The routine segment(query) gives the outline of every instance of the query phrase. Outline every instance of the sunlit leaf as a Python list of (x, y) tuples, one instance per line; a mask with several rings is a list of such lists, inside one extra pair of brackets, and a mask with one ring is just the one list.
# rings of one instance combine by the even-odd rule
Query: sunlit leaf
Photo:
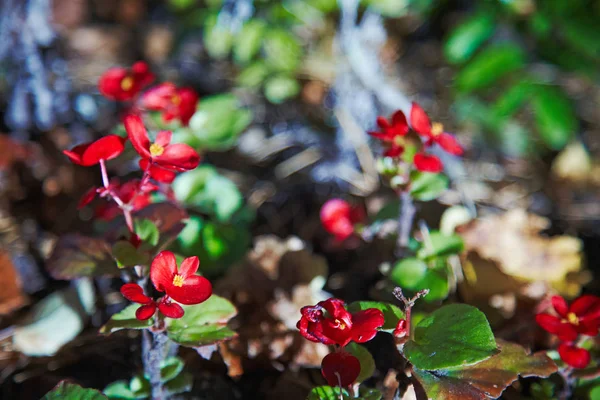
[(161, 362), (161, 380), (164, 382), (170, 381), (176, 377), (182, 372), (184, 367), (184, 363), (182, 359), (176, 356), (172, 356), (167, 358)]
[[(414, 293), (424, 289), (429, 289), (429, 293), (423, 299), (428, 302), (435, 301), (446, 298), (449, 290), (447, 273), (445, 269), (431, 268), (428, 264), (421, 260), (416, 258), (405, 258), (395, 264), (390, 274), (390, 279), (397, 285)], [(444, 266), (445, 261), (441, 260)]]
[(308, 395), (307, 400), (340, 400), (340, 395), (342, 395), (344, 399), (350, 398), (349, 394), (345, 389), (341, 389), (338, 387), (323, 386), (319, 386), (312, 389)]
[(457, 234), (445, 235), (438, 231), (430, 231), (428, 236), (424, 240), (422, 245), (417, 254), (419, 258), (427, 260), (436, 257), (443, 257), (460, 253), (464, 247), (463, 239)]
[(448, 61), (453, 64), (457, 64), (467, 61), (479, 47), (491, 37), (495, 29), (495, 23), (493, 15), (489, 13), (481, 13), (475, 15), (460, 23), (450, 34), (444, 45), (444, 53)]
[(141, 329), (146, 328), (152, 325), (153, 319), (142, 321), (135, 318), (135, 311), (141, 306), (138, 304), (131, 304), (118, 313), (114, 314), (106, 324), (100, 328), (100, 333), (109, 334), (122, 329)]
[(133, 400), (146, 398), (147, 396), (136, 396), (130, 388), (129, 382), (124, 380), (120, 380), (112, 383), (107, 386), (103, 391), (105, 395), (112, 399)]
[(403, 319), (405, 316), (404, 312), (397, 306), (386, 302), (366, 301), (355, 301), (357, 302), (350, 303), (347, 308), (352, 313), (372, 308), (382, 311), (384, 316), (385, 322), (381, 329), (384, 331), (390, 332), (395, 329), (400, 319)]
[(94, 389), (84, 388), (76, 384), (65, 381), (60, 381), (58, 385), (45, 395), (41, 400), (105, 400), (108, 398), (100, 392)]
[(410, 194), (414, 199), (422, 201), (428, 201), (436, 199), (440, 195), (448, 188), (449, 182), (448, 178), (444, 174), (414, 171), (411, 175), (411, 179)]
[(300, 90), (300, 85), (294, 77), (283, 75), (277, 75), (266, 80), (264, 84), (264, 93), (267, 100), (274, 104), (279, 104), (290, 98), (296, 96)]
[(149, 219), (144, 218), (142, 219), (136, 219), (134, 222), (134, 228), (135, 232), (139, 237), (143, 241), (148, 243), (152, 246), (156, 246), (160, 237), (160, 233), (156, 225)]
[(263, 46), (265, 54), (265, 62), (272, 68), (279, 71), (294, 71), (299, 65), (302, 53), (302, 49), (296, 37), (289, 32), (283, 29), (274, 29), (267, 32), (263, 42)]
[(240, 64), (245, 64), (251, 61), (252, 59), (260, 49), (262, 39), (265, 28), (265, 23), (256, 19), (252, 19), (245, 23), (242, 28), (236, 36), (233, 47), (233, 57), (235, 61)]
[(554, 150), (559, 150), (566, 146), (571, 139), (577, 133), (578, 123), (571, 104), (567, 97), (558, 88), (546, 86), (541, 86), (536, 89), (532, 103), (533, 107), (538, 131), (542, 139), (547, 146)]
[(228, 27), (218, 23), (218, 17), (214, 15), (206, 20), (204, 27), (204, 44), (209, 55), (216, 59), (222, 59), (228, 56), (232, 47), (234, 39), (233, 35)]

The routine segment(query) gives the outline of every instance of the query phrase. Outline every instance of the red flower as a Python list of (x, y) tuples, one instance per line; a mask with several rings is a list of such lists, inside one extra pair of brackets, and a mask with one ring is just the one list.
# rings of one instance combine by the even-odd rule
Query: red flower
[(360, 361), (355, 356), (343, 351), (328, 354), (328, 355), (323, 358), (321, 366), (322, 375), (327, 381), (330, 386), (334, 386), (347, 387), (353, 384), (359, 375), (361, 370)]
[(546, 331), (557, 336), (562, 341), (570, 342), (576, 340), (579, 334), (591, 336), (597, 335), (600, 325), (600, 298), (592, 295), (584, 295), (575, 300), (569, 307), (563, 297), (559, 296), (553, 296), (551, 300), (554, 308), (558, 316), (545, 313), (536, 315), (536, 321)]
[(417, 103), (412, 103), (410, 119), (413, 130), (427, 139), (427, 144), (437, 143), (443, 149), (447, 152), (454, 155), (462, 155), (464, 151), (454, 136), (445, 132), (442, 124), (437, 122), (431, 123), (429, 118), (423, 109)]
[(316, 342), (320, 342), (329, 345), (338, 344), (336, 345), (345, 346), (351, 341), (362, 343), (369, 341), (376, 335), (377, 331), (384, 323), (384, 317), (381, 311), (373, 308), (361, 311), (351, 314), (344, 307), (343, 301), (338, 299), (333, 298), (320, 302), (315, 306), (306, 306), (301, 309), (302, 316), (297, 326), (303, 336), (307, 339)]
[(157, 290), (161, 292), (165, 292), (169, 297), (180, 303), (188, 305), (201, 303), (208, 299), (212, 293), (212, 284), (205, 278), (195, 274), (199, 266), (199, 261), (198, 257), (191, 257), (184, 259), (178, 271), (175, 255), (171, 252), (167, 251), (161, 251), (154, 259), (151, 265), (150, 274), (150, 278)]
[(180, 171), (184, 171), (193, 169), (197, 167), (200, 161), (199, 154), (186, 144), (170, 144), (172, 133), (169, 131), (162, 131), (158, 133), (156, 141), (151, 143), (146, 129), (140, 117), (136, 115), (127, 115), (124, 120), (124, 124), (130, 140), (136, 151), (141, 155), (143, 159), (148, 159), (155, 164), (169, 170)]
[(351, 236), (355, 230), (355, 224), (359, 223), (366, 218), (362, 209), (357, 207), (353, 207), (347, 202), (341, 199), (329, 199), (322, 207), (320, 213), (320, 218), (325, 230), (334, 235), (335, 235), (338, 240), (344, 240)]
[(437, 156), (424, 153), (417, 153), (414, 157), (413, 162), (417, 170), (424, 172), (428, 172), (435, 173), (441, 172), (443, 169), (443, 165), (441, 161)]
[(119, 67), (112, 68), (105, 72), (100, 78), (98, 85), (100, 93), (107, 98), (118, 101), (125, 101), (133, 99), (140, 91), (143, 88), (149, 84), (154, 80), (154, 76), (150, 71), (148, 65), (144, 62), (136, 62), (130, 69)]
[(167, 317), (176, 319), (181, 318), (184, 314), (184, 310), (179, 304), (171, 302), (167, 295), (156, 301), (145, 295), (141, 286), (133, 283), (123, 284), (120, 290), (123, 296), (131, 302), (142, 304), (136, 311), (136, 318), (139, 320), (146, 320), (150, 318), (154, 315), (157, 308), (161, 313)]
[(124, 149), (124, 143), (126, 139), (118, 136), (119, 135), (108, 135), (95, 141), (76, 146), (71, 150), (64, 150), (63, 153), (70, 158), (73, 163), (83, 166), (91, 166), (99, 163), (102, 159), (107, 160), (114, 159), (122, 153)]
[(372, 136), (384, 142), (393, 142), (398, 137), (405, 136), (409, 131), (409, 126), (404, 114), (400, 109), (392, 115), (390, 122), (380, 115), (377, 119), (377, 124), (380, 129), (380, 132), (367, 132)]
[(562, 360), (567, 364), (575, 368), (585, 368), (589, 363), (591, 359), (590, 353), (586, 349), (580, 348), (570, 343), (561, 343), (558, 348), (558, 352)]
[(139, 162), (139, 165), (142, 170), (147, 171), (151, 178), (158, 182), (165, 183), (169, 184), (172, 183), (176, 176), (175, 172), (162, 168), (157, 165), (152, 164), (149, 159), (142, 158)]
[[(144, 208), (151, 203), (151, 193), (159, 189), (157, 186), (151, 183), (146, 183), (142, 186), (141, 181), (137, 180), (129, 181), (121, 185), (114, 179), (109, 185), (108, 189), (103, 187), (97, 188), (93, 187), (82, 197), (78, 205), (79, 209), (90, 203), (96, 196), (103, 197), (108, 197), (114, 193), (124, 204), (129, 205), (131, 211), (136, 211)], [(111, 220), (121, 213), (119, 206), (113, 202), (102, 205), (96, 208), (95, 216), (100, 219), (107, 220)]]
[(163, 121), (168, 122), (178, 117), (183, 125), (187, 126), (191, 118), (195, 112), (199, 97), (193, 89), (189, 88), (177, 88), (173, 83), (164, 83), (150, 89), (143, 94), (141, 98), (141, 107), (151, 110), (162, 111)]

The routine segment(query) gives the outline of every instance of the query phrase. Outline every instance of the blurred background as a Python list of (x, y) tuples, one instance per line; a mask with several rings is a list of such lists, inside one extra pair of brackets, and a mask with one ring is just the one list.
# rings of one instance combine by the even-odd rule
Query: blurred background
[[(505, 338), (535, 343), (535, 338), (520, 335), (532, 322), (529, 314), (518, 315), (521, 298), (530, 306), (552, 289), (572, 298), (582, 291), (598, 294), (600, 287), (592, 278), (600, 257), (600, 67), (600, 0), (585, 0), (1, 0), (0, 17), (0, 397), (4, 399), (37, 399), (65, 377), (99, 389), (139, 368), (139, 341), (136, 333), (99, 337), (96, 329), (125, 305), (113, 278), (66, 280), (53, 279), (51, 258), (60, 236), (101, 232), (110, 222), (91, 223), (94, 209), (76, 210), (78, 199), (93, 184), (101, 183), (98, 170), (72, 165), (61, 151), (111, 132), (122, 132), (120, 106), (100, 96), (96, 84), (106, 69), (145, 59), (159, 79), (194, 88), (202, 98), (189, 127), (171, 126), (176, 141), (188, 143), (203, 153), (202, 173), (175, 181), (175, 194), (189, 209), (191, 220), (174, 245), (181, 254), (201, 256), (203, 272), (213, 278), (218, 293), (233, 298), (241, 311), (237, 328), (245, 340), (206, 360), (192, 352), (184, 358), (195, 370), (194, 398), (235, 399), (254, 392), (257, 398), (304, 397), (319, 377), (319, 371), (299, 368), (319, 364), (322, 353), (302, 346), (297, 335), (267, 351), (282, 326), (293, 330), (297, 309), (313, 298), (287, 295), (320, 275), (325, 290), (348, 301), (380, 296), (385, 286), (380, 263), (394, 261), (393, 241), (377, 240), (340, 247), (320, 228), (319, 208), (328, 198), (341, 196), (363, 205), (373, 217), (394, 194), (380, 182), (375, 166), (378, 149), (365, 132), (374, 129), (377, 116), (388, 116), (398, 108), (408, 113), (412, 101), (417, 101), (467, 148), (465, 159), (444, 159), (452, 186), (438, 201), (422, 203), (416, 218), (436, 228), (444, 209), (460, 204), (487, 222), (465, 234), (466, 262), (475, 271), (485, 263), (496, 263), (495, 272), (473, 284), (464, 284), (449, 296), (494, 310), (488, 316)], [(132, 154), (109, 165), (111, 176), (136, 176), (137, 164)], [(381, 383), (393, 361), (374, 346)], [(307, 273), (275, 278), (279, 267), (293, 263)], [(516, 239), (522, 246), (508, 257), (499, 250)], [(290, 250), (303, 255), (281, 261)], [(527, 264), (526, 272), (514, 267)]]

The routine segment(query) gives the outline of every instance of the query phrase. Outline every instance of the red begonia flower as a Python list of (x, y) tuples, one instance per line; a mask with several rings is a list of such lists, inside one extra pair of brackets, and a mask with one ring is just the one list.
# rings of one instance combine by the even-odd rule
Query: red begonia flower
[(320, 213), (320, 218), (325, 230), (334, 235), (340, 241), (345, 240), (353, 234), (355, 230), (355, 224), (362, 222), (365, 218), (364, 210), (358, 207), (353, 207), (347, 202), (341, 199), (329, 199), (322, 207)]
[(190, 257), (183, 260), (178, 271), (175, 255), (171, 252), (167, 251), (163, 251), (156, 256), (152, 262), (150, 272), (150, 278), (157, 290), (161, 292), (165, 292), (169, 297), (180, 303), (189, 305), (202, 303), (210, 297), (212, 293), (212, 284), (205, 278), (195, 274), (199, 266), (199, 261), (198, 257)]
[(406, 320), (404, 319), (400, 319), (396, 327), (393, 332), (393, 335), (398, 338), (402, 338), (408, 335), (408, 324)]
[(413, 162), (417, 170), (424, 172), (428, 172), (437, 173), (443, 171), (443, 165), (440, 159), (436, 156), (424, 153), (417, 153), (414, 157)]
[(592, 295), (585, 295), (577, 298), (569, 307), (565, 299), (560, 296), (553, 296), (551, 300), (554, 308), (558, 316), (545, 313), (536, 315), (536, 321), (546, 331), (557, 336), (561, 341), (574, 341), (579, 334), (594, 336), (598, 334), (600, 323), (600, 298)]
[(150, 71), (148, 65), (144, 62), (136, 62), (130, 69), (119, 67), (112, 68), (105, 72), (100, 78), (98, 85), (100, 93), (107, 98), (118, 101), (127, 101), (132, 99), (146, 86), (154, 80), (154, 76)]
[(91, 166), (99, 163), (102, 159), (107, 160), (114, 159), (122, 153), (124, 149), (124, 143), (126, 139), (116, 135), (108, 135), (95, 141), (79, 145), (70, 150), (64, 150), (63, 153), (74, 163), (83, 166)]
[(196, 92), (190, 88), (178, 88), (173, 84), (168, 82), (156, 86), (150, 89), (143, 94), (141, 98), (141, 107), (151, 110), (162, 111), (163, 121), (168, 122), (174, 119), (179, 119), (184, 126), (188, 125), (189, 121), (195, 112), (199, 98)]
[(372, 131), (368, 133), (372, 136), (384, 142), (394, 142), (397, 137), (406, 135), (409, 131), (409, 126), (403, 112), (399, 110), (392, 114), (391, 121), (389, 121), (380, 115), (377, 119), (377, 124), (380, 130), (376, 132)]
[(157, 165), (152, 164), (149, 159), (142, 158), (139, 162), (139, 165), (142, 170), (147, 171), (151, 178), (158, 182), (165, 183), (169, 184), (173, 182), (176, 176), (175, 172), (165, 169)]
[(576, 346), (570, 343), (561, 343), (558, 348), (558, 352), (562, 360), (567, 364), (572, 367), (580, 369), (587, 367), (591, 359), (589, 351), (585, 349)]
[(139, 320), (147, 320), (153, 316), (157, 308), (165, 316), (176, 319), (181, 318), (184, 314), (183, 308), (178, 304), (171, 302), (166, 296), (156, 301), (144, 294), (142, 287), (137, 284), (131, 283), (127, 283), (122, 286), (120, 291), (126, 299), (135, 303), (141, 304), (143, 305), (136, 310), (136, 318)]
[(330, 386), (336, 386), (347, 387), (353, 384), (358, 377), (361, 370), (360, 361), (355, 356), (343, 351), (328, 354), (322, 359), (321, 370), (323, 376)]
[(456, 139), (453, 135), (445, 132), (442, 124), (437, 122), (431, 123), (429, 118), (423, 109), (417, 104), (413, 102), (412, 105), (410, 119), (412, 128), (420, 135), (426, 138), (429, 144), (436, 143), (447, 152), (454, 155), (462, 155), (464, 151)]
[(316, 342), (320, 342), (329, 345), (338, 344), (336, 345), (345, 346), (351, 341), (362, 343), (369, 341), (375, 336), (378, 330), (384, 323), (384, 317), (382, 311), (375, 309), (368, 309), (354, 313), (350, 313), (345, 309), (343, 300), (333, 298), (320, 302), (315, 306), (306, 306), (301, 309), (302, 316), (297, 326), (303, 336), (307, 339)]
[(127, 115), (124, 120), (124, 124), (130, 140), (134, 148), (142, 158), (148, 159), (153, 163), (168, 170), (181, 171), (191, 170), (197, 167), (200, 161), (200, 157), (196, 151), (186, 144), (170, 144), (172, 133), (169, 131), (163, 131), (159, 132), (155, 142), (151, 143), (146, 129), (143, 124), (142, 119), (137, 115)]

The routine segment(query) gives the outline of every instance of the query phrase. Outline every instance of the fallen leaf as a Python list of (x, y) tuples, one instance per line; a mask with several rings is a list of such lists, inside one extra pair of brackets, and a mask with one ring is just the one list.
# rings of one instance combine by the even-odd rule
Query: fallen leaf
[(23, 292), (20, 278), (11, 260), (10, 254), (5, 251), (0, 251), (0, 287), (2, 287), (2, 291), (0, 291), (0, 315), (5, 315), (25, 305), (28, 301), (27, 297)]

